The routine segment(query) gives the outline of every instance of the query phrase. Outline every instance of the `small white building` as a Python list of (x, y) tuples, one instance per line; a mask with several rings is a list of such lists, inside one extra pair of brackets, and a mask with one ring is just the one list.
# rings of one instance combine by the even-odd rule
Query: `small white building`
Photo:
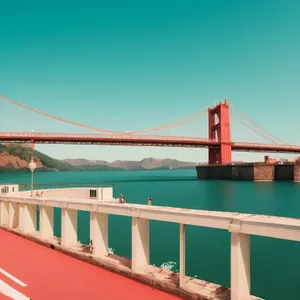
[(0, 182), (0, 194), (5, 194), (14, 193), (19, 191), (19, 185), (17, 184), (1, 184)]
[[(66, 199), (89, 200), (87, 199), (106, 202), (117, 202), (120, 200), (113, 198), (113, 187), (98, 188), (100, 187), (82, 187), (80, 188), (66, 188), (44, 189), (33, 189), (33, 197), (39, 197), (59, 199)], [(0, 195), (12, 194), (13, 193), (15, 197), (27, 197), (31, 196), (31, 190), (19, 191), (19, 184), (0, 184)]]
[(110, 201), (115, 200), (113, 197), (113, 188), (111, 187), (102, 188), (92, 187), (86, 188), (88, 187), (83, 187), (81, 188), (66, 188), (50, 189), (46, 189), (38, 191), (40, 195), (42, 191), (44, 195), (42, 196), (52, 198), (50, 197), (59, 198), (80, 199), (90, 199), (97, 200)]

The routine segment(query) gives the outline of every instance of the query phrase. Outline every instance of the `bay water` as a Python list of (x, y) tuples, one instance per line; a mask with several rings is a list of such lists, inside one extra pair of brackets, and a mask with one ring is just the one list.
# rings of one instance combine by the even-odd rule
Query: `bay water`
[[(118, 197), (120, 193), (124, 193), (127, 203), (147, 204), (147, 198), (151, 197), (154, 205), (221, 211), (225, 211), (282, 216), (300, 218), (300, 183), (286, 182), (257, 183), (251, 182), (221, 181), (197, 181), (195, 168), (184, 170), (116, 171), (94, 172), (63, 172), (35, 173), (35, 183), (59, 184), (76, 183), (84, 184), (91, 183), (114, 183), (114, 196)], [(251, 293), (262, 298), (278, 300), (289, 299), (299, 299), (300, 289), (298, 274), (300, 270), (300, 243), (261, 237), (251, 236)], [(186, 269), (187, 275), (226, 286), (230, 286), (230, 235), (227, 231), (191, 226), (187, 226), (186, 263)], [(156, 221), (150, 221), (150, 263), (157, 266), (164, 266), (178, 272), (179, 264), (179, 224)], [(109, 246), (115, 254), (131, 258), (131, 217), (109, 216)], [(82, 243), (89, 244), (89, 212), (79, 212), (78, 218), (78, 238)], [(0, 173), (0, 183), (30, 183), (30, 173)], [(61, 210), (55, 209), (55, 236), (61, 236)]]

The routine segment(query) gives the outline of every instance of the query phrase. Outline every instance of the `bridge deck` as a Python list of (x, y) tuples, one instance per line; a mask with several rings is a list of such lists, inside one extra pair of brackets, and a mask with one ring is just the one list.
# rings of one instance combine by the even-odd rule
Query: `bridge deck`
[(6, 296), (4, 292), (13, 293), (16, 299), (24, 300), (33, 299), (44, 299), (42, 300), (65, 299), (79, 300), (86, 299), (136, 299), (151, 300), (155, 299), (160, 300), (174, 300), (179, 298), (157, 290), (132, 280), (96, 267), (30, 241), (0, 229), (0, 239), (1, 243), (0, 252), (0, 299), (12, 299)]
[[(53, 133), (19, 132), (0, 132), (0, 142), (11, 142), (18, 143), (30, 142), (38, 144), (70, 144), (93, 145), (100, 145), (143, 146), (168, 147), (208, 148), (211, 147), (219, 146), (220, 142), (208, 138), (165, 136), (138, 135), (132, 134), (82, 134), (74, 133), (70, 134), (66, 133)], [(269, 152), (296, 153), (294, 154), (300, 153), (300, 146), (290, 145), (250, 143), (242, 142), (230, 142), (233, 151), (258, 152)]]

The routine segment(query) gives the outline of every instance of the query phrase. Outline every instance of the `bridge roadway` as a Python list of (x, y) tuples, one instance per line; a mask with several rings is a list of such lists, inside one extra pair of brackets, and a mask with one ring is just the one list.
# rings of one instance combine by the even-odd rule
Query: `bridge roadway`
[[(70, 144), (101, 145), (112, 145), (135, 146), (146, 146), (169, 147), (206, 148), (221, 145), (218, 141), (205, 138), (189, 137), (163, 136), (137, 135), (128, 133), (129, 134), (102, 134), (52, 133), (20, 132), (0, 132), (0, 142), (33, 142), (37, 144)], [(239, 142), (230, 142), (233, 151), (250, 152), (267, 152), (300, 153), (300, 146), (275, 144), (271, 144)]]
[(73, 258), (51, 249), (30, 241), (8, 232), (0, 229), (0, 239), (1, 243), (0, 252), (0, 299), (36, 300), (41, 299), (45, 300), (64, 299), (80, 300), (85, 299), (93, 300), (104, 299), (114, 300), (125, 299), (136, 300), (140, 299), (147, 300), (174, 300), (180, 298), (157, 290), (138, 282), (107, 271)]

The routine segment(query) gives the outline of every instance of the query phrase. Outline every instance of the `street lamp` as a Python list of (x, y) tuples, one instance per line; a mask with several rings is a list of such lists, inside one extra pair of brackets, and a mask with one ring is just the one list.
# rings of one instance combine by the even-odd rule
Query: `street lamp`
[(36, 167), (36, 163), (34, 161), (32, 156), (31, 161), (29, 164), (29, 168), (31, 172), (31, 196), (33, 196), (33, 173)]

